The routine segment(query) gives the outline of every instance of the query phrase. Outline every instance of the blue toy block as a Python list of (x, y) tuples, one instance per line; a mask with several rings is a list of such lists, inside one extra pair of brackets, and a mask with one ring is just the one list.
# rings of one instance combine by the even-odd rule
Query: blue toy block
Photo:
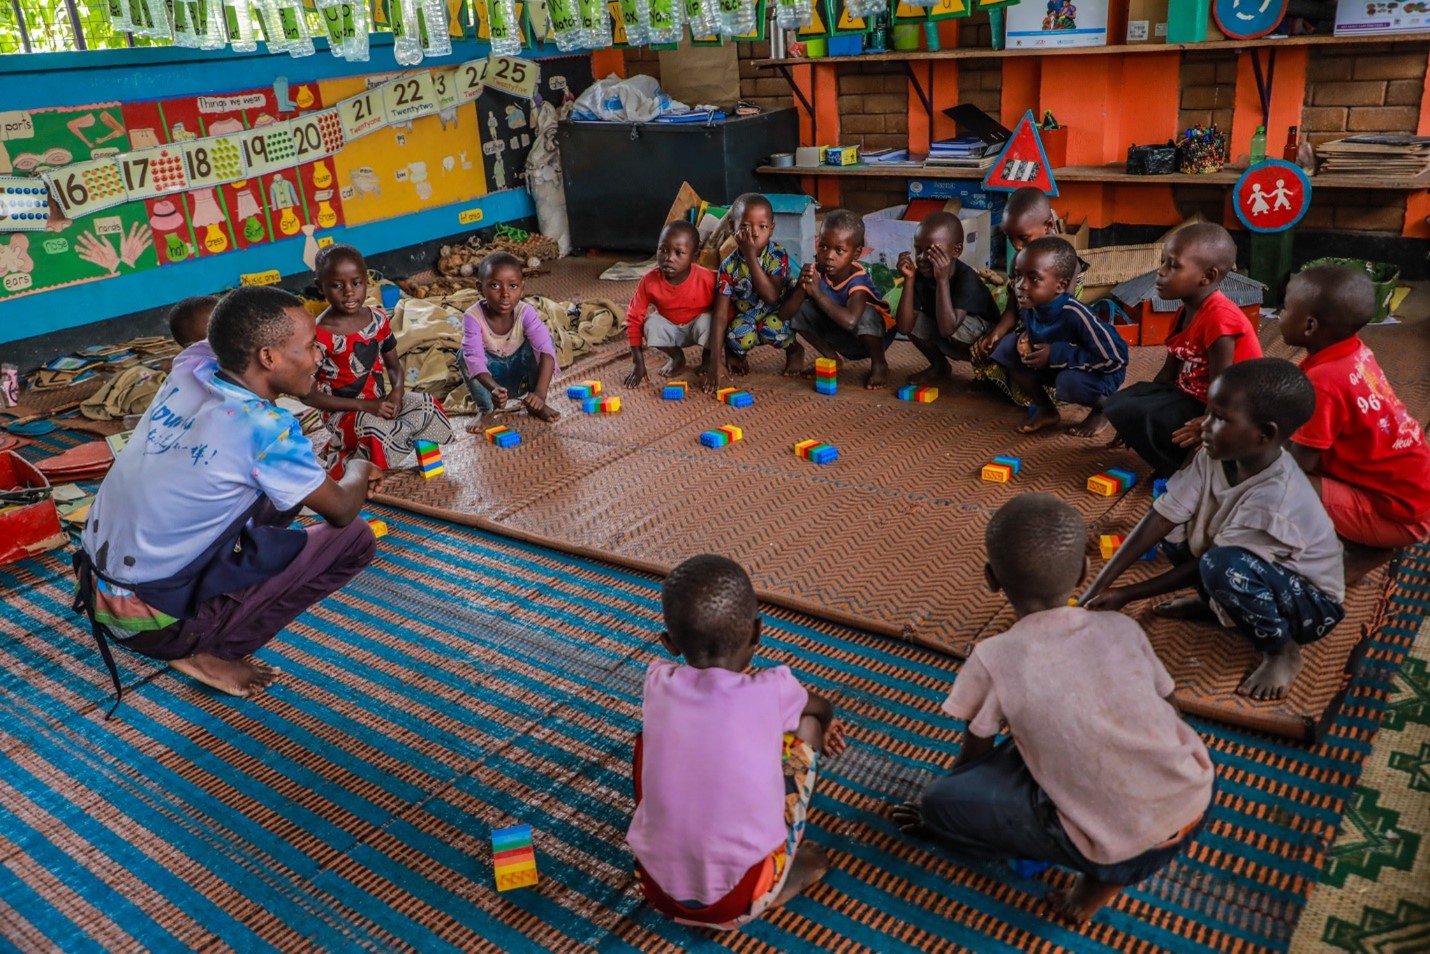
[(897, 398), (902, 401), (913, 401), (918, 388), (912, 385), (907, 385), (898, 389), (897, 394)]
[(599, 413), (601, 398), (597, 397), (588, 397), (582, 400), (582, 410), (587, 414)]
[(839, 458), (839, 454), (838, 449), (828, 445), (824, 445), (811, 450), (808, 459), (817, 464), (828, 464)]
[(686, 394), (686, 389), (683, 387), (666, 385), (662, 391), (662, 397), (666, 400), (683, 400)]
[(837, 384), (831, 383), (826, 384), (824, 381), (816, 381), (815, 386), (816, 392), (825, 395), (837, 395)]
[(1159, 497), (1167, 492), (1167, 479), (1158, 479), (1154, 481), (1152, 491), (1154, 499)]
[(747, 393), (740, 393), (732, 394), (726, 402), (729, 406), (736, 408), (740, 408), (752, 405), (754, 402), (753, 396)]
[(729, 443), (729, 435), (718, 431), (707, 431), (700, 434), (699, 439), (701, 444), (707, 447), (715, 448), (722, 447)]
[(1137, 478), (1136, 474), (1128, 470), (1117, 468), (1111, 468), (1104, 472), (1110, 476), (1122, 481), (1124, 491), (1135, 485)]
[(1005, 455), (999, 455), (994, 458), (992, 463), (997, 464), (1002, 464), (1010, 467), (1015, 475), (1019, 474), (1021, 469), (1021, 458)]
[(1014, 872), (1020, 877), (1027, 879), (1035, 878), (1054, 866), (1050, 863), (1029, 860), (1013, 859), (1009, 863)]
[(521, 435), (515, 431), (506, 431), (495, 436), (493, 442), (498, 448), (503, 448), (515, 446), (521, 444)]
[(582, 400), (586, 399), (592, 396), (592, 391), (590, 387), (586, 386), (577, 385), (568, 387), (567, 394), (568, 398)]

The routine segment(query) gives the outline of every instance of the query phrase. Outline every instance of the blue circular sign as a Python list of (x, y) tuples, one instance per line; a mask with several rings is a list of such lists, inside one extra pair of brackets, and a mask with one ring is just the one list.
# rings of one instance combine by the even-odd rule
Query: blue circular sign
[(1214, 0), (1213, 15), (1218, 26), (1229, 39), (1250, 39), (1262, 37), (1271, 33), (1285, 17), (1289, 0)]

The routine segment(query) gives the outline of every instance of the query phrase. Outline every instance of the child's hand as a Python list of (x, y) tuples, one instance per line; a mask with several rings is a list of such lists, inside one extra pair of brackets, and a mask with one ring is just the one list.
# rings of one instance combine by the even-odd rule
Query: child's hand
[(818, 277), (818, 272), (814, 263), (807, 263), (802, 267), (797, 279), (798, 285), (808, 294), (812, 293), (815, 289)]
[(1001, 339), (994, 331), (990, 331), (975, 341), (971, 349), (972, 353), (977, 357), (981, 359), (986, 359), (990, 355)]
[(1203, 434), (1203, 425), (1205, 416), (1190, 420), (1173, 432), (1172, 439), (1177, 446), (1185, 448), (1195, 447), (1201, 443)]
[(1047, 344), (1031, 345), (1028, 354), (1022, 359), (1025, 366), (1035, 369), (1045, 369), (1049, 366), (1051, 358), (1051, 346)]
[(926, 254), (934, 273), (935, 281), (946, 282), (953, 275), (955, 261), (946, 249), (939, 245), (932, 245)]
[(506, 387), (498, 385), (490, 390), (491, 392), (495, 409), (501, 409), (506, 403), (509, 397), (509, 393)]
[(756, 247), (752, 230), (747, 226), (743, 224), (737, 228), (734, 236), (739, 250), (747, 263), (752, 268), (757, 267), (756, 259), (759, 251)]
[(371, 414), (378, 416), (385, 416), (384, 411), (387, 405), (386, 398), (359, 399), (359, 410)]
[(917, 263), (910, 252), (905, 251), (900, 253), (897, 262), (897, 268), (906, 280), (914, 279), (917, 271)]
[(1125, 588), (1118, 587), (1109, 589), (1080, 601), (1079, 605), (1089, 610), (1114, 612), (1119, 611), (1131, 600), (1127, 597)]
[(546, 406), (544, 399), (533, 392), (525, 395), (521, 398), (521, 404), (530, 412), (534, 414), (543, 410)]
[(833, 718), (824, 733), (822, 755), (829, 757), (837, 757), (845, 751), (847, 746), (842, 724), (838, 718)]
[(646, 380), (647, 372), (643, 364), (638, 363), (633, 366), (631, 371), (624, 380), (624, 385), (629, 388), (633, 388), (637, 387)]
[(400, 410), (400, 401), (394, 401), (391, 396), (382, 402), (379, 413), (385, 419), (392, 420), (397, 417)]

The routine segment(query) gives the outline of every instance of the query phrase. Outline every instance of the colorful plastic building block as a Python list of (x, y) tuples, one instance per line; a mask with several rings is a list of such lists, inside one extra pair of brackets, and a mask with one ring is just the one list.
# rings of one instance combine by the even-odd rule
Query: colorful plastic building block
[(834, 359), (824, 358), (817, 358), (815, 362), (815, 389), (819, 394), (830, 395), (837, 394), (838, 381), (837, 376), (838, 364)]
[(751, 406), (754, 402), (753, 396), (743, 390), (732, 388), (723, 388), (717, 391), (717, 398), (723, 403), (736, 408)]
[(1154, 499), (1159, 497), (1167, 492), (1167, 479), (1156, 479), (1153, 483), (1153, 489), (1152, 491)]
[(687, 390), (687, 383), (683, 381), (668, 382), (662, 389), (662, 397), (666, 400), (682, 400), (686, 396)]
[(439, 445), (433, 442), (423, 441), (416, 441), (414, 445), (419, 465), (424, 478), (430, 478), (441, 475), (445, 472)]
[(1113, 468), (1088, 478), (1087, 489), (1092, 492), (1105, 496), (1114, 496), (1130, 489), (1136, 483), (1136, 475), (1124, 469)]
[(373, 533), (376, 538), (381, 538), (387, 535), (389, 531), (387, 524), (381, 519), (368, 517), (366, 519)]
[[(1117, 550), (1121, 548), (1125, 541), (1125, 536), (1118, 534), (1105, 534), (1099, 536), (1099, 548), (1103, 561), (1110, 560)], [(1145, 561), (1155, 561), (1158, 557), (1158, 548), (1154, 545), (1150, 550), (1140, 556), (1139, 559)]]
[(521, 437), (519, 433), (506, 426), (499, 426), (486, 429), (484, 433), (487, 440), (498, 447), (503, 448), (515, 446), (521, 444)]
[(493, 831), (491, 835), (495, 883), (498, 891), (502, 891), (536, 885), (539, 880), (536, 867), (536, 857), (533, 844), (530, 824), (523, 824)]
[(582, 401), (582, 408), (584, 412), (589, 414), (604, 413), (615, 413), (621, 410), (621, 399), (618, 395), (604, 398), (588, 397)]
[(727, 425), (701, 433), (700, 438), (701, 444), (708, 447), (717, 448), (743, 439), (743, 430), (739, 427), (732, 425)]
[(993, 482), (1008, 482), (1021, 471), (1021, 458), (1004, 455), (999, 455), (991, 462), (982, 468), (981, 476), (984, 481)]
[(837, 459), (839, 455), (837, 448), (816, 440), (805, 440), (794, 445), (794, 452), (799, 457), (820, 464), (830, 463)]
[(587, 380), (567, 388), (567, 394), (568, 398), (584, 400), (600, 394), (602, 390), (601, 382), (596, 380)]
[(897, 396), (899, 400), (923, 403), (931, 403), (938, 399), (939, 393), (938, 388), (918, 387), (911, 385), (907, 385), (897, 390)]

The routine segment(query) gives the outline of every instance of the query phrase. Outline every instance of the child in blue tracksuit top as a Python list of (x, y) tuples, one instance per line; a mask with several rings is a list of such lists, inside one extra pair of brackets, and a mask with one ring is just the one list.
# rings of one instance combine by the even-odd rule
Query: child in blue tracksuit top
[(1035, 400), (1026, 420), (1019, 428), (1020, 433), (1032, 433), (1058, 424), (1061, 418), (1054, 401), (1088, 407), (1089, 413), (1071, 432), (1080, 436), (1092, 436), (1102, 425), (1101, 399), (1116, 392), (1125, 378), (1128, 361), (1127, 343), (1111, 326), (1098, 320), (1090, 310), (1070, 294), (1078, 267), (1077, 253), (1065, 239), (1047, 236), (1028, 243), (1013, 262), (1013, 287), (1025, 332), (1018, 336), (1005, 336), (992, 351), (992, 360), (1004, 368), (1010, 381)]

